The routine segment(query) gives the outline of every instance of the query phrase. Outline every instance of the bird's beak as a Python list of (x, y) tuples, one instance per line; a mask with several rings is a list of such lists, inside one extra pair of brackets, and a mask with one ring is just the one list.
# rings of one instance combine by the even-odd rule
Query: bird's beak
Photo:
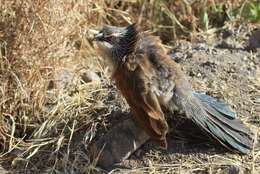
[(98, 33), (94, 36), (93, 41), (103, 41), (104, 39), (104, 34), (102, 33)]

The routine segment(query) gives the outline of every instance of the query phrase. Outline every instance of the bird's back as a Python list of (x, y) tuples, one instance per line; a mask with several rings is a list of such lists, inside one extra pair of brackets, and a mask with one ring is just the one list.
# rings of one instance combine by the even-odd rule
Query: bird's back
[(140, 61), (139, 66), (142, 66), (149, 63), (149, 69), (153, 69), (153, 76), (151, 81), (153, 89), (156, 94), (161, 105), (165, 106), (171, 110), (177, 110), (173, 103), (172, 98), (174, 88), (175, 89), (176, 85), (184, 89), (186, 89), (187, 93), (192, 90), (191, 88), (179, 64), (178, 64), (167, 54), (167, 50), (164, 47), (159, 37), (155, 36), (147, 36), (140, 40), (137, 45), (136, 50), (137, 54), (142, 54), (143, 61)]

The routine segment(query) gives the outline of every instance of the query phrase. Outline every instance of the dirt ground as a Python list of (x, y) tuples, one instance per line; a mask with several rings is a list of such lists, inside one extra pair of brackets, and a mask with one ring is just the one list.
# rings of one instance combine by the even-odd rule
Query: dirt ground
[[(202, 40), (192, 43), (185, 41), (178, 41), (170, 53), (173, 59), (182, 65), (183, 69), (187, 74), (192, 85), (196, 91), (205, 92), (210, 95), (225, 101), (237, 112), (238, 116), (255, 134), (255, 140), (257, 143), (259, 139), (260, 103), (260, 57), (259, 53), (251, 53), (245, 50), (247, 34), (246, 30), (242, 28), (223, 32), (216, 38), (211, 41), (206, 42)], [(242, 173), (259, 173), (260, 169), (259, 165), (260, 161), (259, 152), (259, 146), (255, 146), (253, 152), (248, 156), (242, 156), (231, 153), (219, 146), (214, 141), (210, 141), (208, 137), (200, 132), (191, 122), (178, 115), (170, 116), (168, 123), (173, 127), (174, 131), (168, 135), (169, 148), (165, 151), (158, 148), (151, 140), (138, 150), (127, 160), (114, 167), (111, 173), (201, 173), (227, 173), (231, 174)], [(122, 115), (118, 114), (112, 119), (118, 119)]]

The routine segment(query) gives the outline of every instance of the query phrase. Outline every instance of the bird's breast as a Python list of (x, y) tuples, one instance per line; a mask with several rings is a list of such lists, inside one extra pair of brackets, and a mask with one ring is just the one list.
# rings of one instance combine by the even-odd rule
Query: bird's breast
[(172, 99), (173, 95), (174, 83), (175, 82), (170, 79), (166, 78), (162, 76), (158, 76), (160, 77), (153, 80), (152, 90), (156, 95), (158, 99), (160, 104), (166, 107), (171, 99)]

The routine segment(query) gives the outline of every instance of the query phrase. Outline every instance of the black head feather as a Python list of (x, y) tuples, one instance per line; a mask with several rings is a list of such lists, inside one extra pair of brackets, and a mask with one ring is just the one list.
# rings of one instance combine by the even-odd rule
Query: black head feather
[(114, 48), (113, 53), (116, 58), (123, 60), (123, 58), (129, 55), (134, 52), (136, 45), (137, 42), (139, 38), (138, 36), (138, 32), (136, 26), (136, 24), (135, 23), (126, 27), (122, 37), (120, 37), (119, 41), (116, 47)]

